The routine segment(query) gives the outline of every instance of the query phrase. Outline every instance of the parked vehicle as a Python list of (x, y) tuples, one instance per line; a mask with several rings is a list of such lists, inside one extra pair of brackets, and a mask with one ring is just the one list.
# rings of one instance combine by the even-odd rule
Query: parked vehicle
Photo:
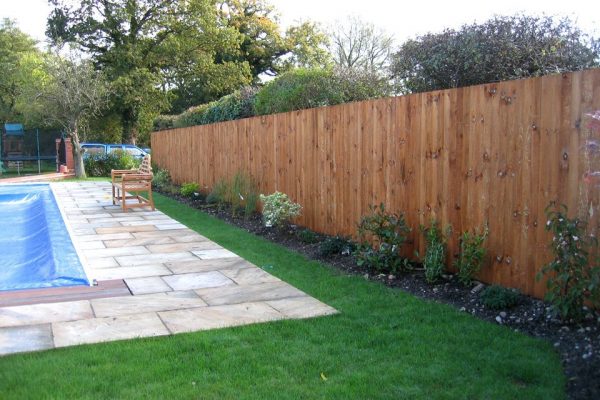
[(133, 156), (133, 157), (141, 159), (148, 153), (145, 151), (134, 145), (128, 144), (114, 144), (92, 143), (82, 143), (81, 146), (84, 151), (84, 157), (89, 154), (107, 154), (119, 150), (127, 152)]

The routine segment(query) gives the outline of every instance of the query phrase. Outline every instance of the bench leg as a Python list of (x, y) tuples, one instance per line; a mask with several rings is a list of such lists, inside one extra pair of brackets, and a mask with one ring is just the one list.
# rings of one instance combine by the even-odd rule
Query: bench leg
[(148, 199), (152, 210), (155, 211), (155, 207), (152, 193), (152, 189), (150, 188), (148, 191)]
[(122, 188), (121, 191), (121, 197), (122, 207), (123, 211), (127, 212), (126, 201), (126, 192), (124, 188)]
[(115, 193), (115, 187), (113, 184), (112, 189), (112, 202), (114, 206), (116, 204)]

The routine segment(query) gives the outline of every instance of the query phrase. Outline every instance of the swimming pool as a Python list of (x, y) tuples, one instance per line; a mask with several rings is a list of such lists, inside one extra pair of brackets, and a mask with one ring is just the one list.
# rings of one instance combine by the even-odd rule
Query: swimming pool
[(26, 289), (82, 285), (90, 285), (82, 265), (74, 247), (51, 188), (49, 184), (21, 184), (17, 185), (0, 185), (0, 290)]

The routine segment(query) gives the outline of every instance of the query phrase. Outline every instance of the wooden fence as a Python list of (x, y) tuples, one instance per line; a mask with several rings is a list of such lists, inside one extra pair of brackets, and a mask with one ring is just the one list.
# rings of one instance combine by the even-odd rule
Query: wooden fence
[(600, 68), (586, 71), (339, 105), (152, 133), (153, 160), (161, 167), (168, 169), (176, 182), (196, 182), (210, 187), (218, 180), (244, 170), (256, 178), (263, 194), (282, 190), (303, 206), (303, 215), (296, 221), (302, 225), (328, 234), (354, 234), (359, 217), (367, 213), (369, 205), (384, 202), (389, 210), (405, 212), (413, 231), (409, 254), (423, 246), (418, 227), (435, 218), (443, 224), (451, 224), (454, 232), (449, 244), (450, 258), (458, 252), (458, 233), (488, 225), (490, 234), (487, 242), (488, 256), (480, 276), (482, 280), (520, 289), (525, 293), (540, 296), (545, 292), (544, 284), (535, 280), (535, 274), (549, 258), (548, 246), (552, 238), (545, 230), (545, 208), (551, 202), (566, 203), (571, 213), (590, 220), (589, 232), (597, 234), (600, 193), (600, 131), (591, 125), (593, 113), (600, 109)]

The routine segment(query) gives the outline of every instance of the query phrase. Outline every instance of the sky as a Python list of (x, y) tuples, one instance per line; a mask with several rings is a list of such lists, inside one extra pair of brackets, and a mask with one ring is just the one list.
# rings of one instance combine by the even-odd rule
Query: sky
[[(357, 16), (366, 22), (370, 22), (394, 36), (396, 43), (400, 45), (404, 40), (429, 32), (438, 32), (446, 28), (455, 28), (467, 23), (482, 22), (494, 15), (507, 15), (523, 12), (528, 14), (567, 15), (578, 21), (578, 25), (584, 30), (600, 35), (600, 2), (596, 0), (498, 0), (494, 1), (482, 0), (477, 1), (469, 0), (431, 0), (427, 1), (419, 0), (406, 1), (378, 0), (270, 0), (280, 14), (280, 22), (284, 28), (298, 21), (309, 20), (319, 22), (326, 26), (335, 25), (338, 21), (342, 22), (349, 16)], [(46, 21), (50, 9), (47, 0), (0, 0), (0, 18), (8, 17), (17, 20), (18, 27), (39, 41), (43, 41)]]

